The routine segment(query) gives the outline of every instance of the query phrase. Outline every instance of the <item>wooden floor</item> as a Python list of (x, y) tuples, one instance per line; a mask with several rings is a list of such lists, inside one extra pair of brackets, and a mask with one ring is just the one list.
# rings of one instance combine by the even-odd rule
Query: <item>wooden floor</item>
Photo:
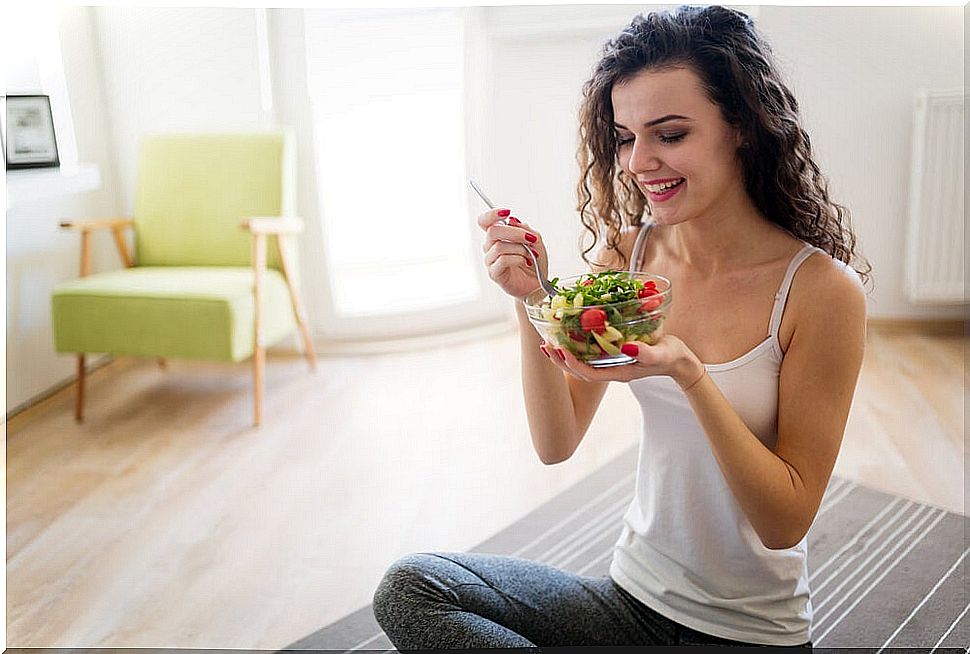
[[(281, 648), (367, 603), (386, 566), (412, 550), (464, 550), (487, 538), (637, 442), (640, 420), (637, 405), (625, 385), (612, 385), (584, 443), (572, 460), (544, 467), (531, 450), (521, 396), (516, 335), (507, 332), (473, 341), (398, 353), (322, 357), (315, 375), (296, 354), (269, 356), (264, 429), (251, 429), (250, 379), (248, 366), (173, 362), (166, 371), (149, 361), (118, 360), (89, 377), (87, 421), (79, 426), (73, 422), (70, 388), (11, 419), (7, 425), (7, 646), (16, 647)], [(963, 513), (965, 337), (901, 332), (871, 327), (865, 363), (836, 472), (859, 483)]]

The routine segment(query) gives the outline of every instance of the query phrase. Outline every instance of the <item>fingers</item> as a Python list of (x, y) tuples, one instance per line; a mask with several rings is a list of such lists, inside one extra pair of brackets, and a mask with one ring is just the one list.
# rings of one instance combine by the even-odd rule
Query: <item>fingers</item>
[(496, 282), (507, 292), (518, 297), (518, 293), (527, 291), (527, 278), (536, 278), (536, 263), (541, 274), (545, 275), (545, 261), (542, 257), (543, 250), (540, 236), (512, 215), (509, 209), (497, 209), (482, 213), (477, 218), (477, 223), (487, 232), (482, 248), (489, 278)]
[(593, 381), (588, 374), (592, 369), (587, 365), (580, 362), (568, 351), (562, 348), (556, 347), (553, 343), (542, 342), (539, 347), (540, 351), (555, 365), (563, 371), (575, 377), (584, 381)]
[(488, 228), (497, 223), (504, 220), (509, 217), (511, 213), (509, 209), (494, 209), (478, 215), (477, 218), (477, 224), (484, 230), (488, 230)]
[(518, 218), (512, 215), (510, 209), (496, 209), (482, 213), (477, 216), (476, 221), (480, 228), (487, 232), (492, 226), (502, 226), (517, 227), (532, 231), (528, 224), (524, 223)]
[(523, 257), (526, 261), (528, 266), (532, 266), (533, 262), (531, 258), (525, 250), (527, 246), (535, 256), (537, 260), (541, 260), (541, 255), (540, 250), (527, 243), (523, 244), (505, 241), (490, 241), (483, 244), (484, 258), (486, 265), (493, 263), (500, 257), (506, 255), (515, 255)]
[(535, 246), (541, 241), (541, 237), (534, 231), (529, 228), (523, 223), (506, 225), (501, 223), (498, 223), (493, 225), (486, 230), (486, 242), (490, 241), (501, 240), (508, 241)]
[(485, 239), (482, 246), (483, 252), (488, 252), (497, 243), (504, 242), (529, 247), (538, 259), (543, 249), (541, 236), (527, 227), (522, 222), (515, 226), (496, 223), (487, 229)]
[(637, 343), (631, 341), (624, 344), (620, 347), (622, 353), (632, 358), (637, 359), (639, 358), (640, 350), (640, 345)]
[(485, 251), (484, 262), (489, 267), (503, 257), (521, 257), (525, 262), (527, 266), (532, 267), (532, 261), (521, 244), (499, 241), (494, 243)]

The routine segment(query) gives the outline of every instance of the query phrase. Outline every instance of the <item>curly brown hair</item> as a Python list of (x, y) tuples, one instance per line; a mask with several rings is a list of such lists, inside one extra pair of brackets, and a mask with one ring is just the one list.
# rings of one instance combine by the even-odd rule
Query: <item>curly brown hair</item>
[[(591, 263), (586, 255), (594, 248), (605, 226), (607, 247), (619, 253), (618, 246), (623, 226), (639, 226), (651, 212), (643, 194), (618, 163), (611, 92), (614, 84), (623, 83), (642, 71), (688, 67), (698, 75), (709, 100), (719, 107), (725, 122), (741, 130), (744, 144), (738, 150), (746, 190), (762, 214), (797, 238), (819, 247), (834, 258), (851, 265), (854, 258), (864, 266), (856, 271), (867, 284), (872, 266), (855, 252), (856, 238), (849, 226), (849, 211), (829, 198), (828, 183), (814, 160), (809, 136), (801, 126), (797, 100), (782, 80), (769, 45), (745, 13), (724, 7), (683, 5), (673, 10), (638, 15), (614, 38), (606, 43), (591, 78), (584, 84), (579, 114), (579, 147), (577, 157), (582, 173), (577, 188), (579, 214), (584, 228), (593, 235), (593, 243), (581, 253), (584, 261)], [(625, 265), (627, 256), (619, 254)]]

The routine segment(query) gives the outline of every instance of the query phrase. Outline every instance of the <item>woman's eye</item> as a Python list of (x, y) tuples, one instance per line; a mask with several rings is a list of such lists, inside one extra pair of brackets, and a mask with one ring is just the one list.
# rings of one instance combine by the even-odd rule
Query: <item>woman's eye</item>
[[(679, 142), (681, 140), (686, 136), (686, 133), (680, 133), (671, 135), (663, 134), (659, 134), (658, 137), (661, 142), (666, 144)], [(616, 146), (621, 147), (633, 142), (635, 137), (626, 137), (618, 135), (615, 135)]]

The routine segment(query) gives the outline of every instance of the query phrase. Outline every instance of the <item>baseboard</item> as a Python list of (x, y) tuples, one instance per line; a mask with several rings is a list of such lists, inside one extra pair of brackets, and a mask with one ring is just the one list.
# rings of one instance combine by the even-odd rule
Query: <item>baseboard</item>
[(867, 320), (867, 328), (883, 333), (898, 334), (957, 335), (967, 335), (968, 322), (964, 320), (918, 319), (905, 319), (876, 318)]
[[(4, 418), (4, 422), (9, 429), (11, 419), (21, 416), (26, 419), (32, 414), (31, 409), (37, 407), (49, 399), (62, 392), (74, 385), (78, 375), (74, 374), (7, 411)], [(86, 376), (112, 363), (115, 359), (108, 354), (95, 361), (85, 365)]]
[[(328, 339), (317, 336), (313, 338), (315, 350), (318, 356), (331, 357), (368, 355), (420, 351), (465, 343), (473, 341), (512, 333), (516, 332), (517, 327), (514, 321), (506, 320), (482, 324), (455, 330), (418, 336), (395, 338), (380, 340), (344, 340)], [(276, 345), (273, 350), (281, 353), (294, 354), (302, 354), (302, 345), (294, 340), (290, 345)]]

